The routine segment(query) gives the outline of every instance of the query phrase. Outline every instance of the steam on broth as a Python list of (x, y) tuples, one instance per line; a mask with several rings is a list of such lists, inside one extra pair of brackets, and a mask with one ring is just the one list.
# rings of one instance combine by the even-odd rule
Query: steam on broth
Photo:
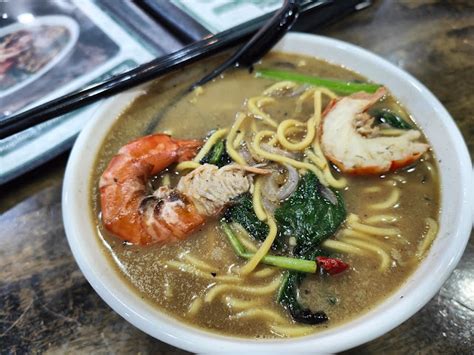
[[(439, 208), (439, 185), (437, 167), (433, 154), (411, 117), (389, 92), (347, 69), (308, 57), (277, 53), (267, 56), (255, 69), (258, 74), (235, 70), (175, 102), (175, 98), (195, 80), (215, 65), (211, 60), (157, 81), (122, 113), (108, 135), (97, 158), (91, 185), (91, 204), (105, 252), (127, 284), (143, 297), (173, 317), (200, 328), (232, 336), (255, 338), (291, 337), (305, 335), (343, 323), (370, 310), (401, 286), (422, 259), (436, 234)], [(169, 163), (145, 181), (141, 173), (151, 171), (148, 164), (129, 172), (136, 159), (128, 142), (156, 131), (171, 134), (172, 138), (160, 135), (154, 137), (168, 149)], [(133, 184), (143, 185), (131, 195), (125, 195), (121, 173), (135, 175)], [(393, 144), (388, 167), (384, 153), (378, 153), (372, 141), (382, 146)], [(301, 83), (309, 77), (329, 78), (351, 83), (321, 82)], [(359, 100), (367, 100), (366, 107), (354, 115), (349, 107)], [(108, 164), (121, 148), (122, 163)], [(126, 222), (121, 219), (131, 205), (136, 207)], [(123, 206), (112, 206), (112, 199), (123, 199)], [(352, 115), (350, 121), (342, 122), (348, 113)], [(143, 236), (129, 235), (132, 229)], [(355, 145), (341, 150), (349, 141)], [(336, 122), (339, 132), (332, 131)]]

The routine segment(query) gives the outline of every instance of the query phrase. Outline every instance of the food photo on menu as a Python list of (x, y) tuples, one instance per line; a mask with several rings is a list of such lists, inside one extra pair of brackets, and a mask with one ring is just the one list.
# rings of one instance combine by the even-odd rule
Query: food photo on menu
[(65, 5), (59, 2), (45, 0), (37, 3), (33, 9), (35, 16), (23, 14), (19, 21), (8, 24), (0, 29), (0, 96), (2, 100), (1, 115), (3, 117), (41, 99), (53, 89), (56, 90), (76, 79), (89, 73), (116, 55), (120, 49), (118, 45), (108, 38), (106, 34), (75, 7), (71, 4)]
[[(128, 34), (90, 2), (84, 1), (67, 1), (45, 0), (43, 1), (25, 1), (22, 6), (14, 6), (14, 2), (7, 2), (5, 6), (10, 16), (2, 20), (0, 31), (0, 121), (14, 114), (100, 81), (105, 78), (132, 68), (151, 58), (151, 51), (143, 47), (136, 38)], [(86, 123), (92, 108), (88, 107), (62, 116), (5, 138), (0, 148), (3, 159), (3, 168), (0, 172), (0, 182), (8, 181), (38, 166), (70, 148), (80, 130)]]
[[(473, 252), (474, 186), (472, 120), (461, 111), (463, 100), (473, 100), (474, 86), (465, 76), (474, 54), (467, 35), (474, 19), (469, 4), (448, 2), (288, 0), (204, 0), (188, 1), (26, 0), (1, 6), (0, 49), (0, 173), (0, 342), (7, 353), (215, 353), (396, 354), (403, 353), (471, 354), (474, 324)], [(461, 84), (462, 97), (452, 95), (453, 83)], [(451, 75), (433, 75), (443, 70)]]
[(39, 71), (43, 69), (57, 57), (65, 48), (71, 37), (70, 31), (65, 26), (53, 26), (41, 25), (37, 27), (15, 31), (3, 36), (0, 40), (1, 60), (1, 71), (0, 88), (5, 96), (7, 90), (11, 90), (16, 86), (28, 82), (28, 78), (33, 76)]

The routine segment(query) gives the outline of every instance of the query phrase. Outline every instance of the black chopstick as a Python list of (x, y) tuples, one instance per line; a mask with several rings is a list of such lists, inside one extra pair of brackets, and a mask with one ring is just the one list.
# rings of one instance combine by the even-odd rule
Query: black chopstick
[[(272, 12), (228, 30), (201, 40), (185, 47), (180, 50), (170, 54), (153, 60), (124, 73), (112, 77), (102, 82), (74, 92), (50, 101), (26, 111), (0, 119), (0, 140), (36, 125), (118, 93), (149, 81), (169, 72), (183, 67), (198, 60), (206, 58), (232, 47), (247, 39), (261, 27), (274, 13)], [(340, 5), (344, 5), (345, 1), (337, 2), (333, 0), (319, 0), (315, 1), (301, 0), (300, 10), (308, 12), (329, 5), (336, 5), (331, 10), (338, 10)]]
[(225, 31), (221, 33), (204, 39), (187, 46), (180, 50), (170, 54), (153, 60), (126, 72), (112, 77), (102, 82), (71, 93), (50, 101), (26, 111), (5, 118), (0, 121), (0, 139), (4, 138), (41, 123), (120, 92), (144, 83), (159, 76), (180, 68), (199, 60), (206, 58), (238, 44), (247, 38), (256, 31), (261, 23), (259, 22), (247, 27), (240, 26), (236, 29)]

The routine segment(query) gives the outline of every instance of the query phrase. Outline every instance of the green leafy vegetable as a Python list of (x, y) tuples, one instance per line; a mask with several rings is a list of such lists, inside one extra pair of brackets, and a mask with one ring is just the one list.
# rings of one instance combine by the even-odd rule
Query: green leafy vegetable
[(303, 306), (299, 303), (297, 298), (298, 292), (298, 288), (305, 276), (305, 274), (297, 272), (286, 272), (281, 283), (277, 298), (278, 302), (279, 302), (288, 309), (294, 320), (301, 323), (310, 324), (319, 324), (328, 320), (326, 313), (322, 311), (313, 312), (308, 308)]
[(209, 151), (199, 163), (203, 164), (207, 163), (217, 165), (219, 168), (228, 164), (232, 163), (232, 159), (228, 154), (225, 148), (225, 140), (220, 140), (216, 143), (215, 143)]
[(400, 117), (396, 115), (392, 112), (387, 110), (377, 110), (371, 113), (371, 114), (375, 119), (375, 124), (386, 124), (394, 128), (399, 129), (406, 130), (413, 129), (412, 125), (411, 125)]
[[(323, 187), (313, 173), (309, 172), (302, 177), (295, 192), (275, 210), (275, 219), (277, 223), (278, 233), (275, 243), (282, 250), (281, 245), (285, 245), (288, 238), (292, 237), (296, 238), (296, 245), (290, 257), (286, 257), (270, 255), (265, 256), (262, 262), (290, 270), (285, 274), (278, 295), (278, 300), (291, 314), (295, 321), (308, 324), (317, 324), (327, 321), (328, 317), (323, 311), (314, 312), (300, 303), (298, 299), (298, 289), (306, 274), (305, 268), (312, 266), (316, 256), (325, 255), (319, 247), (323, 241), (334, 234), (346, 217), (346, 212), (343, 199), (336, 190), (329, 192), (335, 195), (335, 203), (331, 202), (326, 196), (321, 193)], [(226, 211), (225, 220), (241, 224), (249, 234), (260, 240), (264, 240), (268, 233), (268, 226), (257, 218), (253, 209), (252, 198), (250, 194), (244, 194), (234, 201), (234, 205)], [(228, 225), (224, 223), (223, 228), (237, 255), (244, 258), (250, 258), (253, 254), (247, 252)]]
[[(338, 192), (332, 191), (336, 197), (336, 203), (334, 204), (321, 194), (322, 187), (314, 173), (307, 173), (301, 179), (295, 192), (280, 207), (275, 210), (275, 219), (278, 224), (279, 233), (278, 240), (295, 237), (297, 242), (292, 254), (306, 260), (315, 260), (316, 256), (324, 255), (320, 248), (320, 244), (326, 239), (334, 234), (346, 217), (346, 212), (343, 199)], [(299, 303), (298, 296), (298, 289), (306, 274), (292, 271), (288, 273), (283, 280), (278, 296), (278, 301), (288, 309), (295, 321), (308, 324), (317, 324), (327, 321), (327, 315), (321, 311), (313, 312)]]
[[(317, 263), (313, 260), (305, 260), (293, 258), (282, 256), (271, 255), (267, 255), (261, 260), (265, 264), (270, 265), (285, 269), (298, 271), (302, 273), (315, 273), (317, 269)], [(250, 259), (255, 254), (247, 252), (245, 248), (241, 243), (239, 239), (237, 238), (229, 224), (224, 221), (221, 221), (221, 226), (229, 240), (230, 243), (236, 254), (241, 257), (246, 259)]]
[[(306, 276), (304, 273), (293, 271), (287, 271), (284, 276), (277, 295), (277, 301), (285, 307), (290, 313), (293, 319), (298, 322), (308, 324), (321, 324), (329, 319), (324, 311), (316, 311), (314, 312), (300, 303), (298, 299), (299, 287)], [(305, 257), (308, 260), (315, 260), (316, 257), (325, 255), (325, 252), (318, 248), (314, 248), (311, 252), (306, 254)]]
[(293, 72), (275, 69), (260, 69), (256, 71), (256, 76), (276, 80), (282, 80), (324, 87), (337, 92), (345, 94), (350, 94), (362, 91), (370, 93), (374, 93), (381, 85), (377, 84), (364, 83), (348, 82), (338, 80), (322, 78), (301, 74)]
[(334, 234), (342, 222), (345, 220), (346, 212), (343, 199), (338, 192), (333, 191), (337, 199), (337, 203), (333, 204), (320, 193), (321, 186), (317, 178), (313, 173), (309, 172), (302, 177), (295, 192), (275, 210), (275, 220), (277, 221), (279, 230), (278, 239), (280, 240), (289, 237), (295, 237), (297, 242), (294, 252), (295, 255), (305, 258), (326, 239)]
[(234, 251), (238, 256), (243, 257), (243, 256), (246, 252), (245, 248), (236, 236), (229, 225), (225, 220), (226, 219), (222, 219), (221, 222), (221, 226), (225, 233)]
[(233, 201), (233, 205), (229, 208), (227, 210), (224, 217), (228, 221), (232, 221), (238, 223), (253, 237), (258, 240), (263, 241), (267, 237), (269, 230), (268, 225), (258, 219), (254, 211), (253, 206), (252, 197), (250, 193), (246, 193), (241, 195)]

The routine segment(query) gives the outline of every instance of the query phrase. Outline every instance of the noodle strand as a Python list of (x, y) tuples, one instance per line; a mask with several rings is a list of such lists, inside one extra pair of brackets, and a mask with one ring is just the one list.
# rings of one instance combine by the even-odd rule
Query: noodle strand
[(226, 145), (226, 150), (230, 157), (237, 163), (244, 166), (247, 164), (244, 158), (234, 149), (233, 144), (240, 126), (246, 118), (247, 116), (241, 112), (239, 112), (234, 123), (231, 128), (227, 136)]
[(269, 232), (265, 240), (257, 251), (247, 263), (247, 264), (243, 266), (240, 270), (241, 275), (246, 275), (253, 271), (260, 262), (263, 257), (267, 254), (271, 247), (276, 237), (277, 231), (277, 227), (273, 217), (269, 214), (267, 214), (267, 218), (266, 220), (268, 224), (269, 228)]

